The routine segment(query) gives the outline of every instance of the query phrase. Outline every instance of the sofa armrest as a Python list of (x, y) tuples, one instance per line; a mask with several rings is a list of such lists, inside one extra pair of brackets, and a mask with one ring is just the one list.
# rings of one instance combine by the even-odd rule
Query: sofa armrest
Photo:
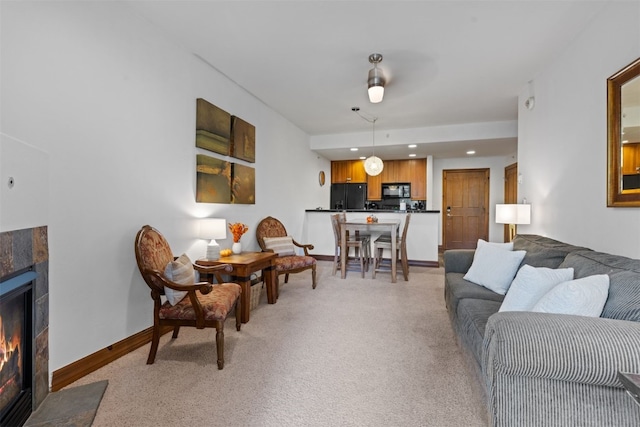
[(501, 312), (489, 317), (484, 336), (483, 367), (488, 390), (492, 388), (496, 377), (527, 377), (549, 379), (560, 381), (621, 388), (617, 375), (617, 371), (630, 372), (640, 372), (640, 323), (602, 318), (526, 312)]
[(475, 251), (474, 249), (454, 249), (452, 250), (448, 250), (443, 253), (443, 258), (445, 273), (466, 273), (472, 264)]

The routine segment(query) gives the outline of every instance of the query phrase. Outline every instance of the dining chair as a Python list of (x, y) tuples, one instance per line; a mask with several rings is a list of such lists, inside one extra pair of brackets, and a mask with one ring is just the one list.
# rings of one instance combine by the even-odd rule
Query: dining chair
[[(387, 260), (382, 258), (384, 249), (392, 250), (392, 241), (390, 236), (380, 236), (375, 240), (373, 253), (374, 257), (373, 264), (372, 278), (375, 278), (377, 272), (387, 272), (391, 271), (391, 259)], [(391, 253), (391, 257), (395, 256), (400, 263), (403, 273), (405, 281), (408, 281), (409, 273), (409, 269), (406, 246), (407, 234), (411, 216), (411, 213), (407, 213), (405, 219), (402, 234), (401, 236), (397, 237), (395, 254)]]
[[(351, 238), (347, 233), (346, 243), (347, 251), (345, 252), (347, 269), (350, 265), (358, 265), (361, 272), (361, 276), (365, 278), (365, 273), (368, 269), (370, 260), (370, 239), (368, 235), (361, 235), (357, 233)], [(334, 254), (333, 269), (332, 273), (334, 276), (341, 265), (341, 235), (341, 223), (346, 222), (346, 214), (341, 213), (331, 215), (331, 220), (334, 233), (335, 247)], [(354, 258), (349, 257), (350, 248), (354, 248), (355, 254)]]

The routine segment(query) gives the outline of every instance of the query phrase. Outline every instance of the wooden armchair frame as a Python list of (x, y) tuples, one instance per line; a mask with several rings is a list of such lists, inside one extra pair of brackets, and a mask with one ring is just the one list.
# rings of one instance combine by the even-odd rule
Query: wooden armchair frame
[[(167, 263), (172, 260), (176, 259), (171, 253), (170, 247), (160, 232), (146, 224), (136, 235), (135, 244), (135, 252), (137, 264), (144, 280), (151, 290), (150, 294), (154, 304), (153, 314), (154, 320), (150, 352), (146, 364), (154, 364), (162, 330), (167, 327), (173, 327), (172, 339), (177, 338), (181, 326), (194, 327), (198, 329), (209, 328), (216, 328), (216, 341), (218, 369), (223, 369), (224, 363), (224, 324), (226, 317), (219, 319), (206, 319), (206, 310), (197, 294), (205, 295), (222, 291), (222, 287), (235, 284), (223, 283), (222, 272), (230, 273), (233, 269), (228, 263), (215, 266), (201, 266), (193, 263), (194, 270), (201, 272), (214, 275), (218, 283), (199, 282), (189, 285), (182, 285), (167, 279), (157, 265), (153, 268), (150, 261), (146, 259), (141, 248), (145, 237), (150, 233), (155, 233), (161, 244), (156, 253), (159, 259), (158, 264)], [(160, 318), (160, 312), (164, 304), (160, 298), (165, 294), (165, 286), (177, 291), (187, 291), (187, 295), (183, 300), (187, 309), (192, 308), (194, 312), (193, 318), (189, 317), (179, 318)], [(239, 293), (226, 313), (230, 313), (235, 306), (236, 327), (237, 331), (241, 330)], [(188, 303), (185, 302), (188, 296)]]
[[(264, 237), (292, 237), (287, 234), (286, 229), (282, 223), (274, 217), (269, 216), (260, 221), (260, 222), (256, 228), (256, 238), (259, 245), (263, 252), (273, 252), (273, 250), (267, 248), (264, 241)], [(316, 262), (302, 267), (289, 269), (283, 269), (276, 258), (276, 263), (277, 277), (283, 274), (285, 275), (285, 283), (288, 283), (289, 275), (290, 274), (301, 272), (310, 269), (312, 270), (312, 288), (315, 289), (317, 284), (316, 281)], [(308, 251), (314, 249), (313, 244), (301, 244), (292, 238), (292, 241), (295, 246), (303, 249), (305, 257), (311, 257)], [(302, 257), (299, 255), (292, 255), (295, 257)]]

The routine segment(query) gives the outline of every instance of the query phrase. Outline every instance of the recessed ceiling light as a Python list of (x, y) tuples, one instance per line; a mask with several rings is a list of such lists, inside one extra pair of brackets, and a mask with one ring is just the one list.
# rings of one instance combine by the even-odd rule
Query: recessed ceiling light
[(472, 155), (476, 153), (475, 150), (470, 150), (465, 153), (468, 155)]
[(417, 144), (412, 144), (408, 145), (408, 148), (416, 148), (417, 146)]
[(416, 154), (415, 153), (411, 153), (410, 155), (409, 153), (409, 157), (416, 157)]
[(358, 151), (358, 148), (351, 148), (350, 151)]
[(359, 159), (362, 160), (366, 160), (366, 157), (364, 156), (360, 156)]

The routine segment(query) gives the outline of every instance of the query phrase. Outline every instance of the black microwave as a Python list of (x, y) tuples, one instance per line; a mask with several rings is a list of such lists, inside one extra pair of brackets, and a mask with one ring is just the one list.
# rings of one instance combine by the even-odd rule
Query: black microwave
[(382, 197), (386, 199), (397, 198), (411, 198), (411, 189), (409, 183), (398, 183), (394, 184), (382, 184)]

